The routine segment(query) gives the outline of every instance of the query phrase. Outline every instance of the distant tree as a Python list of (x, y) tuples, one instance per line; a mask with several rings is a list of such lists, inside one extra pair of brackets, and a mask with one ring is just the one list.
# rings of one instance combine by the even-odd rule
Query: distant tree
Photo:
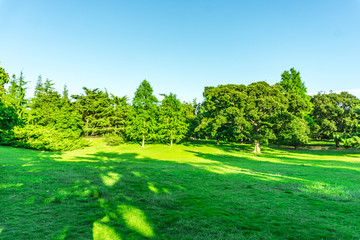
[(6, 104), (13, 107), (16, 111), (20, 118), (22, 119), (24, 118), (24, 114), (27, 106), (27, 101), (25, 98), (26, 89), (27, 89), (25, 86), (28, 82), (24, 80), (24, 77), (22, 72), (20, 72), (20, 75), (18, 79), (15, 74), (14, 76), (13, 74), (12, 78), (9, 83), (10, 85), (8, 88), (7, 94), (3, 95), (3, 99)]
[(313, 122), (309, 115), (312, 109), (312, 105), (310, 101), (311, 97), (306, 94), (307, 90), (304, 83), (300, 77), (300, 73), (293, 68), (289, 71), (285, 71), (281, 76), (280, 84), (287, 103), (287, 111), (283, 112), (283, 114), (278, 116), (278, 121), (276, 125), (274, 125), (275, 129), (276, 138), (275, 142), (286, 145), (294, 146), (296, 150), (296, 148), (301, 145), (304, 145), (308, 143), (310, 139), (309, 134), (310, 136), (309, 123)]
[(195, 101), (197, 100), (193, 100), (193, 102), (183, 102), (182, 105), (182, 111), (185, 119), (185, 123), (188, 125), (187, 130), (185, 134), (185, 138), (187, 139), (191, 139), (200, 138), (201, 136), (202, 135), (194, 130), (197, 128), (201, 121), (199, 114), (200, 104)]
[(4, 85), (9, 82), (9, 76), (7, 72), (6, 72), (4, 68), (0, 67), (0, 95), (2, 95), (5, 91)]
[[(311, 115), (314, 121), (315, 125), (313, 129), (313, 133), (316, 138), (325, 139), (332, 139), (336, 135), (347, 133), (355, 132), (357, 127), (357, 117), (355, 111), (360, 105), (360, 100), (347, 92), (341, 92), (340, 94), (336, 93), (319, 93), (311, 98), (311, 102), (315, 105)], [(340, 138), (335, 138), (337, 147), (339, 146)]]
[(125, 134), (126, 126), (127, 122), (126, 121), (130, 111), (130, 106), (128, 102), (128, 98), (126, 96), (122, 97), (118, 97), (112, 94), (111, 95), (112, 105), (114, 110), (114, 114), (110, 117), (110, 123), (113, 128), (114, 126), (114, 134), (117, 134), (122, 136), (122, 138)]
[(242, 85), (234, 85), (230, 84), (228, 85), (221, 85), (217, 87), (205, 87), (204, 94), (203, 92), (204, 100), (201, 109), (201, 114), (202, 120), (195, 130), (204, 132), (212, 138), (216, 139), (219, 146), (219, 140), (237, 140), (244, 136), (237, 130), (237, 126), (235, 123), (235, 117), (239, 117), (242, 113), (243, 109), (241, 105), (246, 95), (245, 90), (246, 86)]
[(85, 135), (95, 135), (112, 134), (120, 130), (125, 128), (125, 116), (121, 116), (126, 112), (118, 112), (121, 110), (125, 110), (125, 105), (127, 107), (126, 98), (121, 99), (113, 95), (110, 96), (107, 91), (102, 91), (97, 88), (95, 89), (91, 89), (83, 87), (85, 94), (72, 96), (75, 100), (75, 106), (82, 116), (84, 127)]
[(175, 139), (176, 143), (184, 138), (187, 131), (187, 126), (185, 117), (183, 113), (183, 108), (181, 102), (177, 98), (175, 94), (170, 93), (170, 95), (163, 94), (164, 98), (161, 102), (160, 109), (160, 115), (159, 122), (160, 127), (159, 130), (159, 134), (164, 141), (165, 139), (170, 141), (170, 146), (172, 146)]
[(289, 114), (282, 114), (278, 119), (277, 129), (280, 129), (276, 133), (276, 142), (280, 144), (288, 145), (292, 146), (296, 149), (300, 146), (307, 144), (310, 140), (309, 133), (310, 135), (310, 129), (307, 121), (303, 118), (299, 117)]
[(134, 140), (142, 140), (142, 147), (145, 147), (145, 140), (151, 140), (156, 139), (157, 125), (157, 120), (158, 108), (157, 104), (158, 102), (157, 98), (153, 94), (153, 90), (150, 84), (147, 80), (144, 80), (137, 89), (134, 96), (132, 104), (132, 110), (129, 115), (129, 121), (127, 127), (126, 132), (129, 137)]
[(11, 137), (14, 127), (18, 126), (22, 124), (22, 122), (14, 108), (10, 106), (8, 106), (3, 102), (5, 91), (5, 87), (4, 89), (5, 84), (9, 82), (9, 77), (8, 75), (2, 67), (0, 67), (0, 143), (5, 144), (7, 144), (9, 140)]
[(280, 85), (282, 86), (285, 92), (289, 93), (293, 93), (302, 97), (303, 98), (310, 98), (308, 97), (310, 96), (306, 95), (307, 89), (304, 82), (303, 83), (300, 76), (300, 72), (298, 72), (293, 68), (291, 68), (290, 71), (284, 71), (281, 77)]
[(277, 124), (279, 116), (280, 116), (287, 111), (287, 102), (284, 94), (282, 94), (280, 86), (276, 85), (271, 86), (265, 82), (256, 82), (247, 86), (245, 90), (246, 95), (242, 97), (243, 99), (239, 104), (240, 113), (235, 119), (236, 124), (241, 132), (254, 142), (255, 146), (254, 153), (260, 153), (260, 143), (268, 143), (268, 141), (276, 138), (274, 131), (274, 125)]
[[(77, 137), (80, 137), (82, 130), (82, 126), (81, 115), (75, 111), (74, 107), (66, 96), (61, 96), (58, 92), (54, 90), (52, 81), (48, 79), (46, 80), (46, 84), (42, 85), (42, 81), (40, 76), (36, 86), (34, 96), (29, 103), (30, 109), (28, 115), (27, 122), (32, 125), (49, 126), (53, 126), (56, 130), (67, 131), (71, 131), (75, 133)], [(66, 87), (64, 90), (65, 94), (67, 90)]]
[(266, 143), (270, 140), (276, 138), (274, 127), (277, 123), (279, 116), (286, 112), (288, 107), (286, 97), (281, 91), (283, 88), (279, 85), (271, 86), (265, 82), (256, 82), (247, 86), (243, 85), (221, 85), (217, 87), (213, 87), (205, 88), (204, 95), (205, 100), (203, 104), (203, 119), (198, 128), (205, 128), (213, 137), (218, 138), (234, 140), (246, 138), (254, 142), (255, 146), (254, 153), (260, 153), (260, 143)]
[(3, 139), (8, 137), (11, 133), (15, 126), (19, 126), (22, 122), (18, 115), (17, 114), (15, 109), (11, 107), (7, 106), (0, 100), (0, 141), (3, 141)]

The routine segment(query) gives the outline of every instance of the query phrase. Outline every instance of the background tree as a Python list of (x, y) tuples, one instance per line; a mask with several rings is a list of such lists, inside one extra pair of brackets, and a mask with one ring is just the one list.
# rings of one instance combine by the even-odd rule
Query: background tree
[(260, 153), (260, 143), (268, 143), (268, 141), (276, 138), (274, 131), (274, 125), (277, 124), (279, 116), (280, 116), (287, 111), (287, 101), (283, 93), (281, 92), (282, 88), (278, 85), (271, 86), (265, 82), (256, 82), (247, 86), (245, 90), (246, 96), (243, 96), (243, 100), (239, 101), (238, 108), (242, 109), (240, 114), (235, 118), (237, 124), (240, 131), (254, 142), (255, 146), (254, 153)]
[(297, 71), (293, 68), (291, 68), (290, 71), (284, 71), (281, 77), (280, 85), (282, 86), (285, 92), (289, 93), (293, 93), (303, 98), (310, 98), (308, 97), (310, 96), (306, 95), (307, 89), (304, 82), (303, 83), (300, 76), (300, 72)]
[(10, 141), (11, 141), (12, 130), (13, 130), (15, 126), (22, 124), (22, 122), (19, 117), (16, 111), (13, 107), (9, 106), (6, 106), (4, 102), (2, 101), (4, 100), (5, 88), (4, 89), (5, 84), (9, 82), (9, 76), (1, 66), (0, 69), (0, 140), (2, 144), (6, 144)]
[(245, 87), (244, 85), (234, 85), (230, 84), (228, 85), (221, 85), (217, 87), (205, 87), (204, 94), (203, 92), (204, 100), (201, 110), (202, 110), (202, 118), (201, 122), (195, 130), (196, 131), (204, 131), (212, 138), (216, 139), (218, 145), (220, 140), (237, 140), (243, 136), (237, 131), (237, 127), (235, 123), (235, 117), (240, 117), (242, 109), (239, 105), (243, 99), (244, 96), (246, 95), (244, 91)]
[(147, 80), (143, 80), (137, 89), (134, 96), (132, 106), (132, 110), (129, 115), (128, 122), (127, 130), (126, 132), (129, 137), (134, 140), (142, 140), (142, 147), (145, 147), (145, 140), (152, 140), (156, 139), (157, 124), (158, 124), (156, 119), (158, 112), (158, 108), (157, 104), (158, 102), (157, 98), (153, 94), (153, 90), (150, 84)]
[[(313, 96), (311, 100), (314, 106), (314, 108), (311, 114), (314, 121), (316, 125), (313, 130), (313, 134), (316, 138), (321, 139), (332, 139), (336, 135), (354, 132), (356, 132), (357, 124), (358, 123), (357, 118), (355, 111), (360, 105), (360, 100), (347, 92), (341, 92), (340, 94), (336, 93), (318, 93), (317, 95)], [(335, 138), (337, 148), (339, 146), (340, 138)]]
[[(67, 96), (62, 96), (52, 87), (53, 85), (52, 80), (47, 79), (43, 85), (41, 77), (39, 77), (35, 90), (34, 95), (29, 104), (30, 109), (27, 115), (25, 127), (15, 129), (15, 139), (17, 142), (17, 146), (32, 148), (43, 150), (53, 150), (57, 151), (66, 150), (70, 150), (82, 147), (86, 145), (86, 142), (81, 139), (82, 133), (82, 125), (81, 116), (73, 107)], [(66, 94), (66, 88), (64, 92)]]
[(275, 132), (277, 137), (275, 142), (281, 144), (294, 146), (296, 148), (301, 145), (304, 145), (308, 143), (310, 139), (309, 134), (310, 134), (310, 130), (309, 123), (313, 121), (309, 115), (312, 109), (312, 105), (310, 101), (311, 97), (306, 94), (307, 90), (305, 86), (305, 83), (301, 81), (300, 73), (293, 68), (289, 71), (285, 71), (281, 76), (281, 80), (279, 84), (281, 85), (283, 94), (287, 100), (287, 111), (280, 116), (278, 116), (278, 122), (275, 126)]
[(24, 116), (27, 106), (27, 100), (25, 97), (26, 90), (27, 88), (25, 86), (28, 82), (24, 80), (24, 77), (22, 72), (20, 72), (20, 75), (18, 79), (16, 76), (17, 75), (13, 75), (11, 80), (9, 82), (10, 85), (7, 92), (3, 97), (4, 102), (8, 105), (13, 107), (14, 108), (21, 119), (23, 119), (26, 117)]
[(85, 94), (71, 96), (75, 99), (75, 103), (76, 109), (81, 113), (84, 124), (85, 135), (90, 136), (94, 136), (108, 134), (112, 134), (124, 129), (124, 125), (125, 117), (122, 112), (118, 112), (121, 110), (124, 110), (127, 105), (126, 98), (119, 98), (113, 95), (110, 96), (107, 91), (102, 91), (97, 88), (95, 89), (91, 89), (83, 87)]
[(177, 98), (175, 94), (170, 93), (170, 95), (162, 94), (165, 98), (161, 101), (160, 110), (160, 114), (159, 123), (160, 127), (159, 130), (159, 134), (163, 140), (170, 140), (170, 146), (172, 146), (175, 139), (176, 143), (184, 138), (187, 131), (187, 126), (185, 116), (183, 113), (183, 108), (181, 102)]
[(5, 84), (9, 82), (9, 76), (7, 72), (6, 72), (4, 68), (0, 67), (0, 95), (2, 95), (5, 91), (5, 87), (4, 89)]
[(196, 127), (198, 126), (201, 120), (198, 114), (199, 112), (200, 104), (195, 101), (197, 100), (193, 100), (193, 102), (183, 102), (182, 105), (182, 111), (185, 121), (186, 125), (188, 126), (185, 134), (185, 138), (188, 139), (193, 139), (200, 138), (200, 134), (197, 132), (195, 132)]

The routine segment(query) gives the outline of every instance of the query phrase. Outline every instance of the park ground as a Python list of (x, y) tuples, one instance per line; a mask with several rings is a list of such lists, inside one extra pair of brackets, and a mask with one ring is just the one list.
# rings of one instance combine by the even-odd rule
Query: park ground
[(98, 240), (139, 239), (294, 239), (360, 239), (360, 152), (352, 150), (296, 150), (273, 147), (262, 147), (262, 154), (253, 154), (251, 145), (230, 143), (218, 146), (211, 142), (189, 142), (171, 147), (164, 145), (148, 145), (143, 149), (137, 144), (126, 144), (112, 147), (105, 145), (102, 139), (92, 139), (92, 146), (84, 149), (62, 153), (38, 151), (0, 146), (0, 239), (94, 239)]

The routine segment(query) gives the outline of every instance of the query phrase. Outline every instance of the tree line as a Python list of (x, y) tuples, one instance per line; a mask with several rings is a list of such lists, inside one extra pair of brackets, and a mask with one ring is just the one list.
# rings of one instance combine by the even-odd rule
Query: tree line
[(38, 76), (33, 98), (27, 99), (25, 95), (27, 83), (22, 72), (18, 76), (14, 75), (10, 78), (4, 68), (0, 67), (0, 144), (12, 146), (55, 151), (70, 150), (86, 146), (90, 143), (83, 137), (104, 136), (108, 145), (114, 145), (129, 141), (139, 141), (143, 147), (150, 142), (167, 143), (171, 145), (184, 140), (195, 139), (215, 139), (218, 145), (222, 141), (232, 141), (253, 143), (255, 152), (260, 153), (260, 145), (269, 143), (297, 147), (308, 143), (311, 138), (321, 140), (334, 139), (337, 147), (342, 143), (346, 147), (360, 147), (360, 100), (347, 92), (335, 93), (327, 93), (321, 92), (313, 96), (308, 96), (305, 84), (301, 81), (300, 73), (293, 68), (282, 73), (280, 81), (273, 85), (263, 82), (255, 82), (248, 85), (233, 84), (205, 87), (203, 94), (204, 102), (181, 102), (174, 93), (162, 94), (162, 101), (157, 99), (149, 82), (145, 79), (138, 87), (131, 102), (126, 96), (120, 97), (98, 88), (94, 89), (83, 87), (83, 93), (69, 96), (67, 86), (61, 94), (55, 90), (53, 81)]

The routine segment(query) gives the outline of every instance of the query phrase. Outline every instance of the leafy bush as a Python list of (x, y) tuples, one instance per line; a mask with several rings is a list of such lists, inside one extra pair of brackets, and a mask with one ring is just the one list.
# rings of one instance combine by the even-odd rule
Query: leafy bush
[(112, 146), (117, 146), (124, 143), (125, 142), (123, 137), (119, 135), (113, 134), (108, 134), (106, 135), (105, 136), (105, 141), (107, 145)]
[(360, 148), (360, 137), (356, 135), (353, 136), (347, 135), (343, 137), (342, 140), (344, 147), (348, 148), (351, 147)]
[(18, 147), (22, 147), (40, 150), (57, 151), (65, 151), (77, 149), (82, 148), (89, 145), (86, 140), (80, 138), (77, 132), (62, 130), (57, 130), (53, 127), (49, 126), (29, 125), (24, 126), (26, 127), (18, 127), (14, 129), (14, 136), (12, 142), (9, 144)]

